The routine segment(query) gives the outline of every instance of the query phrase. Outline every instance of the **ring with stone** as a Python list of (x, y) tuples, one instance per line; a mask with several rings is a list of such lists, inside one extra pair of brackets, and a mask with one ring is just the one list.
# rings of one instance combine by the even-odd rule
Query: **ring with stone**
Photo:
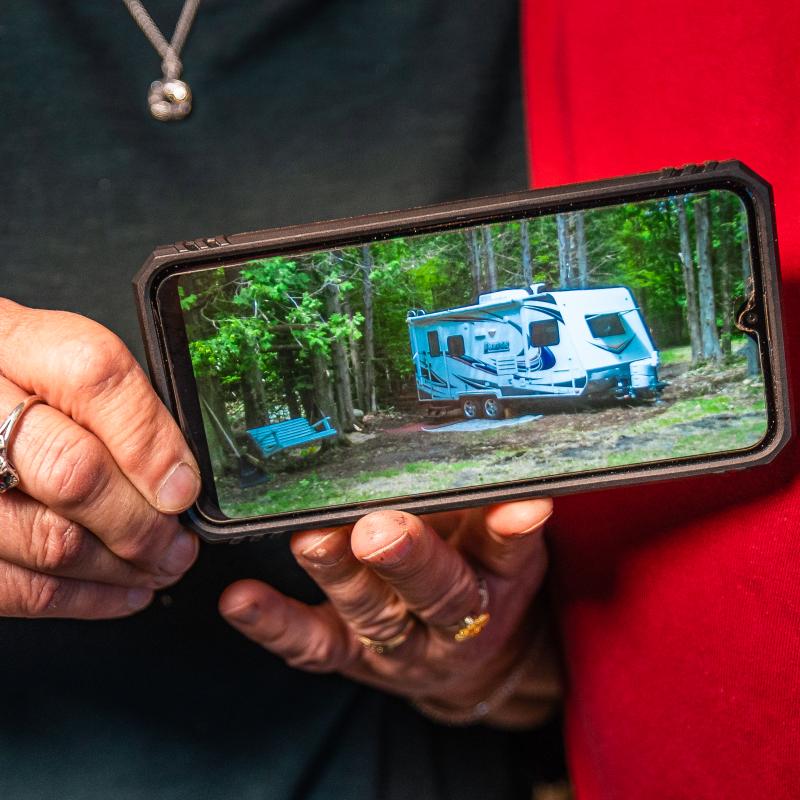
[(20, 479), (19, 474), (8, 458), (8, 448), (14, 427), (26, 410), (36, 403), (45, 401), (37, 395), (32, 395), (14, 408), (0, 426), (0, 495), (19, 485)]
[(489, 596), (488, 587), (483, 577), (478, 577), (478, 591), (480, 599), (480, 605), (477, 612), (466, 616), (453, 627), (456, 628), (453, 637), (456, 642), (463, 642), (478, 636), (484, 629), (490, 620), (490, 615), (488, 611), (489, 601)]

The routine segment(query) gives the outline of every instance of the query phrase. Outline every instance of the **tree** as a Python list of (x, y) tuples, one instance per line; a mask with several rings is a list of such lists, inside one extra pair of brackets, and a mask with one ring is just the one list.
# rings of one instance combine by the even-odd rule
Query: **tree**
[(374, 268), (374, 259), (370, 245), (363, 245), (361, 249), (361, 261), (362, 291), (364, 311), (363, 344), (364, 359), (363, 370), (363, 384), (362, 393), (365, 406), (364, 410), (369, 413), (375, 413), (377, 409), (375, 378), (374, 308), (373, 297), (372, 272)]
[(497, 291), (498, 286), (497, 281), (497, 269), (493, 239), (491, 226), (482, 226), (483, 242), (483, 247), (486, 258), (487, 282), (488, 291), (492, 292)]
[(529, 228), (528, 219), (522, 219), (519, 224), (520, 228), (521, 266), (524, 285), (527, 287), (533, 283)]
[(685, 297), (686, 318), (690, 336), (690, 344), (693, 364), (703, 358), (703, 347), (701, 334), (694, 268), (685, 200), (679, 195), (675, 200), (679, 224), (680, 247), (679, 254), (681, 263)]
[(567, 288), (571, 286), (570, 239), (568, 229), (568, 214), (558, 214), (556, 217), (558, 244), (559, 287)]
[(578, 280), (577, 278), (577, 285), (581, 288), (587, 288), (589, 285), (589, 274), (584, 219), (583, 211), (573, 213), (576, 248)]
[(716, 308), (711, 257), (710, 222), (708, 196), (699, 196), (694, 198), (693, 206), (694, 210), (698, 272), (698, 300), (703, 357), (716, 361), (721, 360), (722, 356), (716, 322)]
[[(341, 430), (350, 431), (354, 430), (354, 410), (347, 354), (341, 336), (334, 334), (330, 340), (331, 361), (333, 366), (333, 385)], [(338, 275), (332, 273), (326, 280), (325, 291), (326, 303), (329, 322), (336, 326), (348, 318), (343, 315), (338, 279)], [(335, 264), (337, 256), (330, 254), (331, 264)]]

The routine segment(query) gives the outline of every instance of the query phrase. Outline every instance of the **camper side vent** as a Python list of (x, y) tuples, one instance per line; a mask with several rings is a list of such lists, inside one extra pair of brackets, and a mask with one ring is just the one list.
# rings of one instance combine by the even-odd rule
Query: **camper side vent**
[(516, 358), (512, 357), (499, 357), (494, 359), (498, 375), (513, 375), (516, 371)]

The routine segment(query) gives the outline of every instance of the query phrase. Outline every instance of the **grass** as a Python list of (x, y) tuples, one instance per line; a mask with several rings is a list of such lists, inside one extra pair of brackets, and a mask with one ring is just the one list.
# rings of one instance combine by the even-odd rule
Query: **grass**
[[(568, 474), (592, 469), (607, 468), (746, 448), (755, 445), (767, 432), (763, 387), (757, 382), (734, 380), (712, 394), (675, 400), (663, 406), (642, 406), (632, 409), (628, 420), (621, 422), (619, 414), (597, 418), (597, 424), (586, 426), (595, 416), (582, 413), (559, 415), (559, 429), (538, 437), (536, 431), (527, 427), (518, 444), (509, 445), (507, 434), (499, 429), (473, 439), (471, 434), (454, 434), (454, 452), (459, 455), (451, 460), (415, 460), (380, 469), (363, 469), (353, 474), (346, 468), (347, 450), (342, 452), (342, 469), (337, 473), (330, 465), (302, 473), (275, 473), (272, 483), (256, 490), (259, 494), (220, 491), (224, 513), (237, 518), (388, 498), (551, 475)], [(676, 363), (689, 356), (688, 347), (661, 352)], [(425, 455), (424, 441), (419, 442), (418, 454)], [(486, 446), (492, 439), (497, 440), (497, 447)], [(464, 459), (465, 447), (470, 457)]]

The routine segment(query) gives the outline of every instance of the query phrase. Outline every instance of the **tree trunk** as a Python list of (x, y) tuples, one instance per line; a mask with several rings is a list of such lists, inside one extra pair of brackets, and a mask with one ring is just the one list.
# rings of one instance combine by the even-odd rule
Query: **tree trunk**
[(690, 340), (692, 359), (693, 364), (702, 359), (703, 353), (694, 269), (685, 202), (683, 197), (676, 197), (676, 204), (678, 215), (680, 243), (680, 254), (686, 303), (686, 317)]
[(366, 245), (361, 248), (362, 258), (361, 264), (364, 311), (363, 350), (364, 354), (363, 385), (362, 393), (364, 406), (363, 410), (367, 413), (375, 413), (377, 409), (375, 375), (374, 322), (373, 288), (371, 275), (374, 265), (372, 253), (370, 246)]
[(557, 214), (556, 218), (558, 245), (559, 273), (559, 283), (561, 288), (569, 288), (571, 285), (571, 269), (569, 248), (568, 217), (566, 214)]
[(577, 256), (578, 286), (581, 288), (587, 288), (589, 284), (588, 256), (587, 252), (584, 221), (584, 216), (582, 210), (574, 213), (576, 250)]
[[(741, 252), (741, 264), (745, 301), (753, 290), (752, 275), (752, 269), (749, 237), (746, 217), (744, 217), (742, 223)], [(760, 374), (760, 361), (757, 344), (750, 336), (745, 335), (745, 356), (747, 360), (747, 373), (750, 378)]]
[(710, 223), (708, 197), (696, 197), (694, 203), (698, 266), (698, 296), (703, 354), (706, 359), (721, 360), (722, 355), (716, 323), (716, 309), (711, 258)]
[(303, 416), (303, 412), (298, 401), (298, 396), (296, 388), (298, 373), (296, 362), (296, 351), (290, 346), (291, 342), (285, 341), (286, 336), (279, 336), (279, 342), (285, 346), (276, 348), (277, 367), (280, 375), (285, 400), (289, 413), (292, 418)]
[(526, 287), (530, 287), (533, 282), (532, 264), (530, 247), (529, 224), (527, 219), (522, 219), (520, 223), (521, 256), (523, 281)]
[[(347, 355), (342, 340), (334, 339), (330, 342), (331, 360), (334, 368), (333, 381), (338, 415), (343, 431), (348, 432), (354, 430), (354, 421), (353, 404)], [(335, 284), (329, 284), (326, 288), (326, 302), (329, 315), (337, 314), (341, 315), (342, 311), (339, 286)]]
[(246, 428), (255, 428), (271, 423), (266, 408), (263, 380), (259, 369), (254, 364), (243, 377), (241, 382)]
[[(359, 342), (353, 334), (348, 337), (347, 346), (348, 366), (353, 379), (352, 382), (352, 387), (354, 394), (354, 403), (359, 409), (365, 410), (365, 405), (363, 366), (363, 361), (360, 350)], [(348, 318), (352, 319), (352, 310), (349, 302), (346, 296), (342, 298), (342, 306), (344, 313)]]
[(497, 291), (498, 286), (497, 277), (497, 268), (493, 241), (492, 236), (491, 227), (487, 225), (482, 227), (483, 244), (486, 257), (487, 279), (488, 289), (490, 292)]
[[(334, 396), (332, 376), (328, 359), (321, 353), (313, 351), (310, 358), (311, 362), (315, 404), (320, 417), (329, 417), (332, 425), (338, 432), (342, 433), (342, 426)], [(313, 423), (318, 420), (309, 420)]]
[(202, 415), (211, 464), (216, 475), (221, 475), (227, 472), (234, 471), (237, 465), (237, 458), (232, 445), (233, 437), (222, 390), (219, 381), (201, 377), (197, 382), (199, 396), (201, 401)]

